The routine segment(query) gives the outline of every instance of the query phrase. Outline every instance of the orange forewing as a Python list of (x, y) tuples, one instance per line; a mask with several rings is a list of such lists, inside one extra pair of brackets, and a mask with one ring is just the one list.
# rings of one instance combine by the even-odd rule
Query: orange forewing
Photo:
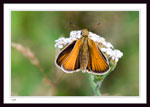
[(67, 71), (72, 71), (80, 68), (79, 60), (79, 56), (80, 44), (80, 40), (77, 40), (74, 47), (73, 48), (73, 49), (66, 59), (62, 65), (63, 69)]
[(77, 41), (74, 41), (65, 48), (61, 51), (56, 60), (56, 64), (61, 67), (61, 66), (71, 52), (76, 42)]
[(105, 57), (101, 51), (96, 45), (94, 41), (88, 38), (89, 52), (90, 56), (89, 54), (90, 58), (89, 56), (88, 70), (91, 71), (95, 72), (96, 73), (102, 73), (106, 72), (109, 68), (109, 66)]

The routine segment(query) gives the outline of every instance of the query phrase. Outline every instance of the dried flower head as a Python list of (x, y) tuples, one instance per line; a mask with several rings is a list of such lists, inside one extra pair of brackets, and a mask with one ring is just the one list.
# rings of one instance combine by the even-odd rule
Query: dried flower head
[(24, 47), (22, 44), (16, 43), (13, 42), (12, 44), (12, 48), (13, 47), (20, 52), (26, 57), (29, 59), (32, 64), (36, 66), (43, 72), (43, 70), (44, 70), (39, 61), (32, 51), (28, 48)]

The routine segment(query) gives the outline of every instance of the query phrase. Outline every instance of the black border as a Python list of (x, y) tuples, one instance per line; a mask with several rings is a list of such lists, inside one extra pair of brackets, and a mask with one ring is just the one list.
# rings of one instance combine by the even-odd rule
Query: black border
[[(1, 52), (1, 53), (3, 57), (2, 59), (3, 59), (3, 62), (1, 64), (3, 69), (4, 65), (4, 60), (3, 58), (4, 58), (3, 54), (4, 50), (3, 47), (3, 42), (4, 38), (3, 40), (4, 35), (2, 34), (4, 34), (3, 30), (4, 30), (3, 26), (4, 18), (3, 19), (4, 13), (3, 14), (4, 8), (4, 4), (8, 4), (19, 3), (31, 4), (35, 3), (35, 4), (52, 3), (50, 4), (55, 3), (89, 3), (87, 4), (94, 3), (106, 3), (111, 4), (116, 3), (114, 4), (118, 3), (123, 4), (121, 3), (130, 4), (135, 3), (140, 4), (138, 3), (142, 4), (141, 3), (147, 4), (147, 48), (146, 46), (147, 51), (147, 55), (146, 56), (148, 61), (148, 35), (150, 35), (149, 30), (150, 32), (150, 20), (149, 22), (150, 16), (149, 17), (150, 13), (150, 4), (149, 0), (135, 0), (137, 1), (131, 0), (113, 0), (115, 1), (109, 0), (99, 0), (101, 1), (95, 0), (88, 1), (86, 0), (77, 0), (79, 1), (75, 0), (74, 1), (72, 0), (4, 0), (0, 1), (0, 15), (1, 27), (0, 25), (1, 29), (0, 33), (2, 36), (2, 38), (0, 44), (1, 42), (1, 48), (3, 51), (3, 52)], [(150, 105), (150, 91), (149, 93), (150, 87), (150, 78), (148, 76), (150, 76), (150, 72), (148, 72), (147, 73), (147, 104), (145, 105)], [(4, 68), (1, 72), (0, 79), (1, 77), (1, 84), (2, 82), (0, 93), (1, 91), (1, 99), (0, 101), (3, 106), (4, 103), (4, 99), (3, 92), (4, 94), (3, 85), (4, 85), (3, 82), (3, 76)], [(141, 104), (137, 104), (139, 105), (135, 105), (137, 106), (141, 106)], [(99, 104), (97, 103), (92, 103), (95, 104)], [(147, 67), (147, 71), (148, 71), (148, 67)], [(81, 104), (85, 104), (87, 103), (83, 103)], [(147, 66), (149, 66), (148, 65), (146, 62)], [(55, 104), (54, 102), (53, 104)], [(7, 105), (6, 103), (5, 105)]]

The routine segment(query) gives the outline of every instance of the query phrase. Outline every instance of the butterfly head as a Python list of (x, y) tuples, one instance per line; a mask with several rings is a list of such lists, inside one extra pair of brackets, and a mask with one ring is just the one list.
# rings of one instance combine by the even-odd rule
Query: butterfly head
[(89, 33), (87, 29), (84, 29), (81, 31), (81, 35), (85, 37), (89, 37), (88, 36)]

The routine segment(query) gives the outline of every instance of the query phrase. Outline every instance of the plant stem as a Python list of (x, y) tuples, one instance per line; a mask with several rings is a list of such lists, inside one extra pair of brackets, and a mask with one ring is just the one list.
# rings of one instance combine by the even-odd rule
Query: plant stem
[(99, 86), (101, 85), (98, 85), (95, 83), (93, 75), (92, 75), (88, 73), (86, 73), (88, 79), (91, 87), (93, 91), (95, 96), (101, 96), (101, 93), (99, 89), (100, 87)]
[(117, 65), (111, 65), (110, 70), (109, 69), (108, 73), (105, 74), (100, 76), (101, 75), (95, 75), (88, 73), (86, 73), (87, 77), (89, 81), (89, 83), (93, 91), (95, 96), (102, 96), (100, 90), (102, 83), (106, 77), (110, 74), (111, 70), (112, 72), (116, 66)]

